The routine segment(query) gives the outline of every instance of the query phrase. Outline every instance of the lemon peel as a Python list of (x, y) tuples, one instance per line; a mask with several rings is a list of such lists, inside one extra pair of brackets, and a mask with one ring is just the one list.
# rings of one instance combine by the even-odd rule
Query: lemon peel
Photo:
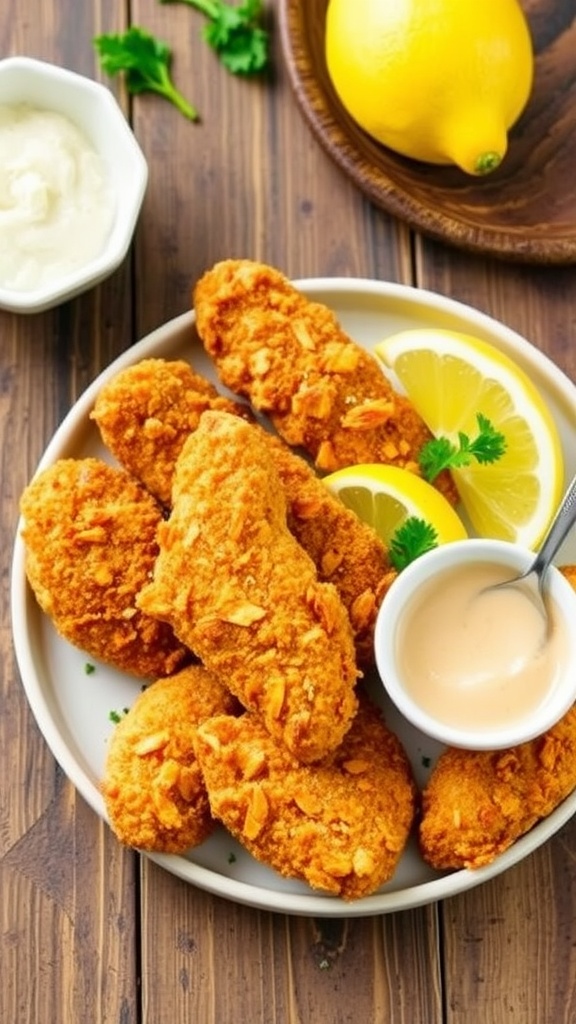
[(435, 528), (438, 544), (466, 538), (467, 534), (464, 524), (448, 500), (433, 486), (409, 470), (378, 463), (367, 463), (343, 468), (322, 479), (325, 486), (365, 522), (372, 526), (387, 546), (397, 529), (411, 516), (423, 519)]
[(476, 534), (513, 541), (535, 549), (547, 529), (563, 492), (564, 480), (564, 462), (561, 442), (556, 424), (544, 399), (526, 372), (499, 349), (484, 340), (460, 332), (420, 327), (390, 336), (375, 346), (375, 353), (394, 373), (433, 434), (457, 440), (458, 432), (473, 433), (476, 414), (481, 412), (505, 438), (507, 445), (504, 455), (495, 463), (486, 465), (475, 463), (451, 471), (463, 505)]
[(380, 142), (407, 157), (431, 163), (459, 165), (467, 174), (486, 175), (498, 168), (507, 150), (507, 133), (520, 116), (530, 97), (534, 72), (533, 46), (527, 19), (517, 0), (402, 0), (329, 0), (326, 17), (325, 54), (330, 79), (342, 104), (358, 125)]

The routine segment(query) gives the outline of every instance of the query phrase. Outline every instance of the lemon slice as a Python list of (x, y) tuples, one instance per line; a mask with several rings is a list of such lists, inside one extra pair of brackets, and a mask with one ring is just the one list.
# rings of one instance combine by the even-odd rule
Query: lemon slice
[(361, 464), (344, 468), (324, 478), (323, 482), (335, 495), (363, 521), (372, 526), (387, 546), (396, 531), (408, 517), (415, 516), (430, 523), (436, 531), (438, 544), (466, 538), (467, 533), (463, 523), (452, 506), (442, 494), (430, 484), (410, 471), (382, 464)]
[(554, 420), (541, 395), (527, 374), (509, 358), (489, 343), (468, 335), (440, 329), (416, 329), (402, 332), (385, 339), (376, 346), (375, 353), (396, 375), (416, 408), (433, 434), (447, 436), (456, 443), (460, 430), (473, 438), (478, 433), (477, 414), (481, 413), (505, 436), (507, 446), (505, 454), (493, 464), (471, 464), (451, 471), (466, 512), (474, 529), (479, 535), (505, 539), (533, 548), (537, 546), (550, 522), (562, 494), (564, 475), (562, 446)]

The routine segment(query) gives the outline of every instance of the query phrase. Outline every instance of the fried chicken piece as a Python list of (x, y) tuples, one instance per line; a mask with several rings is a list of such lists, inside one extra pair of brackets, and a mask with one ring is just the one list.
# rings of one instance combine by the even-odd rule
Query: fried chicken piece
[(341, 746), (320, 765), (302, 766), (285, 748), (275, 744), (258, 717), (249, 713), (239, 718), (221, 716), (209, 719), (196, 731), (194, 743), (209, 795), (212, 814), (258, 859), (287, 877), (305, 880), (311, 887), (352, 900), (368, 895), (392, 877), (408, 837), (414, 816), (415, 788), (409, 762), (396, 736), (386, 727), (378, 709), (362, 696), (358, 713)]
[(143, 360), (121, 371), (105, 384), (99, 393), (91, 417), (96, 422), (105, 445), (124, 467), (136, 477), (164, 505), (169, 506), (174, 465), (186, 438), (197, 426), (201, 415), (208, 408), (249, 416), (247, 408), (220, 395), (209, 381), (199, 375), (184, 361), (167, 361), (158, 358)]
[[(99, 428), (104, 442), (123, 465), (139, 479), (160, 501), (169, 506), (176, 460), (189, 434), (197, 428), (201, 413), (208, 408), (219, 409), (246, 416), (246, 408), (221, 397), (213, 386), (184, 362), (147, 359), (122, 371), (108, 382), (98, 396), (92, 416)], [(254, 429), (261, 431), (279, 474), (287, 500), (289, 529), (314, 561), (320, 580), (334, 583), (350, 616), (359, 661), (365, 665), (373, 663), (373, 628), (380, 603), (395, 575), (389, 563), (385, 547), (371, 527), (364, 523), (327, 490), (310, 466), (283, 443), (254, 423)]]
[(288, 505), (287, 523), (291, 532), (315, 564), (320, 581), (334, 584), (348, 613), (353, 632), (357, 659), (362, 666), (370, 666), (374, 661), (374, 627), (380, 605), (396, 574), (390, 563), (386, 548), (372, 527), (362, 521), (336, 497), (327, 488), (303, 459), (288, 449), (283, 442), (262, 430), (262, 434), (269, 449), (282, 484)]
[[(303, 447), (311, 454), (318, 469), (329, 472), (350, 465), (382, 461), (418, 472), (418, 452), (432, 436), (408, 399), (395, 391), (374, 357), (350, 339), (326, 306), (308, 300), (278, 270), (250, 260), (228, 260), (218, 263), (199, 280), (192, 292), (198, 331), (207, 352), (213, 357), (221, 380), (234, 392), (248, 398), (254, 408), (269, 415), (277, 431), (290, 445)], [(446, 472), (435, 483), (455, 502), (457, 498), (454, 484)]]
[(419, 829), (419, 840), (423, 857), (433, 867), (439, 869), (476, 868), (488, 864), (512, 845), (514, 841), (551, 812), (576, 787), (576, 705), (557, 724), (540, 737), (506, 750), (490, 751), (474, 751), (448, 748), (440, 757), (422, 794), (422, 817)]
[(304, 762), (318, 760), (340, 743), (356, 710), (355, 682), (357, 677), (352, 634), (348, 616), (333, 585), (319, 583), (313, 563), (287, 529), (285, 498), (266, 444), (250, 424), (230, 414), (210, 411), (203, 414), (197, 431), (189, 436), (178, 461), (174, 480), (172, 515), (158, 530), (160, 550), (152, 583), (139, 594), (140, 609), (170, 623), (183, 643), (190, 647), (205, 665), (228, 685), (245, 707), (261, 713), (270, 732)]
[(94, 657), (136, 676), (150, 678), (172, 674), (191, 654), (175, 637), (171, 628), (144, 613), (135, 606), (136, 595), (149, 578), (157, 555), (156, 531), (162, 518), (160, 508), (148, 493), (125, 472), (93, 458), (60, 460), (34, 478), (24, 491), (21, 500), (27, 578), (41, 607), (52, 620), (56, 629), (67, 641)]
[(116, 726), (110, 738), (101, 789), (112, 829), (121, 843), (147, 851), (180, 853), (203, 842), (214, 830), (216, 823), (211, 814), (205, 784), (193, 747), (193, 738), (198, 724), (217, 714), (233, 714), (238, 711), (237, 703), (227, 689), (201, 665), (189, 665), (173, 676), (154, 682), (139, 695), (134, 704)]

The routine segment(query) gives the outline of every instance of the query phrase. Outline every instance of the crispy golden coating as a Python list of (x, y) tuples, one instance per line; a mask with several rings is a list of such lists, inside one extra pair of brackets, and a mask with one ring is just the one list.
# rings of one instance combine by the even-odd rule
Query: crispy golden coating
[(576, 590), (576, 565), (564, 565), (559, 567), (561, 571), (574, 590)]
[(172, 479), (175, 462), (186, 438), (197, 426), (201, 415), (207, 409), (216, 409), (249, 416), (246, 408), (221, 396), (209, 381), (194, 372), (188, 364), (182, 361), (167, 362), (162, 359), (147, 359), (122, 370), (101, 389), (90, 417), (96, 422), (106, 446), (124, 467), (143, 483), (150, 492), (165, 505), (170, 505)]
[(245, 707), (262, 713), (268, 729), (303, 761), (315, 761), (337, 746), (348, 729), (356, 709), (355, 684), (357, 676), (352, 635), (348, 617), (333, 585), (318, 583), (315, 566), (287, 529), (285, 496), (266, 444), (249, 423), (227, 413), (205, 412), (197, 431), (190, 435), (178, 460), (173, 489), (173, 509), (169, 520), (161, 525), (158, 536), (160, 548), (152, 582), (138, 597), (141, 609), (170, 623), (181, 640), (194, 651), (203, 663), (229, 686)]
[[(246, 408), (220, 397), (214, 387), (183, 362), (147, 359), (121, 372), (107, 383), (99, 395), (92, 415), (101, 431), (105, 443), (124, 466), (168, 507), (176, 460), (188, 436), (197, 427), (201, 413), (208, 408), (221, 409), (246, 416)], [(359, 662), (366, 664), (373, 662), (373, 631), (376, 615), (383, 596), (395, 575), (389, 564), (385, 548), (373, 529), (362, 522), (326, 489), (310, 466), (278, 439), (273, 437), (254, 424), (254, 430), (261, 430), (283, 485), (288, 507), (288, 527), (313, 560), (320, 580), (334, 583), (350, 616)]]
[(154, 682), (138, 696), (134, 704), (116, 726), (110, 738), (101, 789), (112, 829), (121, 843), (148, 851), (179, 853), (204, 841), (215, 828), (202, 775), (193, 749), (193, 737), (198, 724), (216, 714), (234, 714), (236, 702), (223, 685), (202, 666), (192, 664), (171, 677)]
[(170, 674), (191, 656), (169, 626), (150, 617), (136, 607), (136, 596), (151, 574), (157, 553), (156, 532), (161, 519), (161, 511), (150, 495), (125, 472), (92, 458), (60, 460), (37, 476), (24, 491), (21, 501), (27, 577), (40, 605), (64, 638), (93, 657), (103, 660), (130, 674), (146, 678), (153, 678)]
[[(226, 260), (215, 265), (195, 285), (193, 297), (198, 332), (208, 353), (213, 357), (221, 380), (235, 393), (247, 397), (255, 408), (269, 415), (279, 433), (289, 444), (307, 449), (319, 469), (330, 472), (344, 466), (374, 462), (388, 463), (417, 471), (418, 452), (431, 435), (408, 399), (396, 393), (374, 358), (346, 335), (329, 309), (304, 297), (278, 270), (250, 260)], [(445, 474), (436, 483), (453, 501), (457, 498), (452, 479)]]
[(422, 796), (422, 818), (419, 830), (420, 847), (424, 858), (432, 867), (440, 869), (477, 868), (491, 862), (538, 821), (548, 815), (576, 787), (576, 709), (574, 706), (552, 729), (534, 740), (506, 750), (494, 751), (471, 751), (449, 748), (441, 755)]
[(353, 631), (357, 658), (361, 665), (370, 665), (374, 660), (373, 636), (376, 617), (383, 598), (396, 575), (389, 561), (386, 548), (372, 527), (364, 523), (338, 499), (334, 497), (305, 461), (287, 448), (281, 440), (262, 431), (284, 489), (288, 507), (288, 528), (315, 564), (319, 579), (334, 585), (348, 613)]
[(326, 760), (314, 766), (302, 766), (286, 749), (274, 743), (258, 717), (250, 714), (237, 718), (222, 716), (207, 720), (196, 732), (195, 746), (209, 794), (212, 812), (255, 857), (288, 877), (300, 879), (317, 888), (351, 901), (371, 893), (392, 877), (406, 842), (414, 816), (415, 790), (409, 763), (397, 738), (388, 730), (377, 709), (362, 697), (358, 713), (341, 746)]

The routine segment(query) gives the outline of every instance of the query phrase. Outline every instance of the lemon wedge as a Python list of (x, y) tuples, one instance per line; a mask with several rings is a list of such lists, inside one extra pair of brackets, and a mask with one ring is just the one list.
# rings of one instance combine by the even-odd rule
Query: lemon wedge
[(375, 353), (395, 374), (432, 433), (457, 441), (460, 430), (472, 437), (477, 431), (477, 413), (487, 417), (497, 431), (504, 435), (507, 447), (504, 455), (492, 464), (472, 463), (451, 471), (463, 505), (474, 529), (479, 535), (505, 539), (535, 549), (545, 532), (562, 495), (564, 476), (563, 452), (556, 424), (542, 396), (527, 374), (512, 360), (492, 345), (473, 336), (440, 329), (416, 329), (398, 333), (376, 344)]
[(437, 535), (437, 543), (441, 544), (465, 538), (467, 533), (463, 523), (450, 503), (437, 489), (410, 471), (383, 464), (361, 464), (341, 469), (323, 478), (323, 482), (330, 490), (336, 496), (362, 520), (372, 526), (387, 546), (397, 529), (412, 515), (433, 525)]

